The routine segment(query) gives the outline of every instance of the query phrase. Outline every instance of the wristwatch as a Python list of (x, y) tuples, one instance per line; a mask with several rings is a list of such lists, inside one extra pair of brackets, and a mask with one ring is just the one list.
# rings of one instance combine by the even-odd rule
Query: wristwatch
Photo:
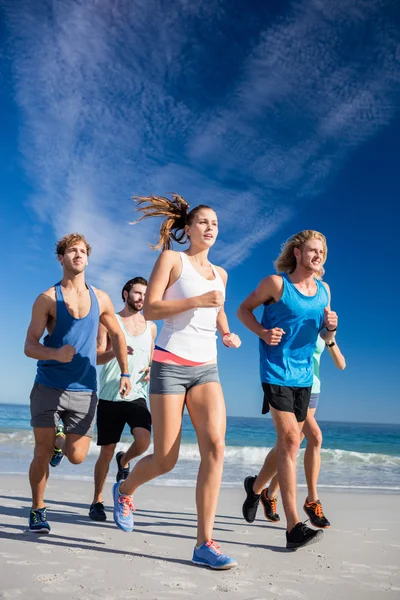
[(327, 343), (326, 342), (326, 347), (330, 348), (336, 345), (335, 341), (332, 340), (331, 342)]

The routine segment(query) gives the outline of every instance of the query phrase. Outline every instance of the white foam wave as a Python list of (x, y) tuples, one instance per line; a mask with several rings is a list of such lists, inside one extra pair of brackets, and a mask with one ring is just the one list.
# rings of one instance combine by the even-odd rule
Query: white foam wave
[[(321, 451), (321, 457), (324, 465), (340, 465), (388, 468), (400, 468), (400, 456), (375, 453), (367, 453), (338, 449), (323, 448)], [(227, 446), (225, 450), (225, 465), (253, 465), (260, 466), (263, 462), (270, 448), (266, 447), (244, 446)], [(0, 445), (4, 445), (33, 446), (34, 440), (32, 432), (28, 431), (18, 431), (14, 432), (0, 432)], [(180, 451), (180, 459), (187, 461), (200, 461), (199, 451), (197, 444), (182, 444)], [(94, 441), (91, 441), (88, 454), (92, 456), (97, 456), (100, 450)], [(117, 444), (117, 451), (121, 450), (125, 451), (131, 444), (124, 442)], [(301, 460), (304, 454), (304, 448), (299, 451), (299, 459)], [(152, 444), (146, 454), (150, 454), (153, 450)]]

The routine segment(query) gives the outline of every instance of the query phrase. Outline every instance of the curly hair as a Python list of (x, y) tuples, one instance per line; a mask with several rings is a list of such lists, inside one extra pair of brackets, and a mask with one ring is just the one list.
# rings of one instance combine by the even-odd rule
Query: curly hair
[(88, 243), (83, 235), (78, 233), (71, 233), (73, 234), (68, 234), (59, 240), (56, 245), (56, 251), (55, 251), (58, 256), (63, 256), (67, 248), (74, 244), (78, 242), (83, 242), (86, 247), (87, 255), (89, 256), (91, 252), (91, 247)]
[(172, 193), (171, 198), (150, 195), (149, 197), (139, 196), (132, 197), (137, 205), (137, 210), (143, 214), (133, 225), (144, 219), (152, 217), (166, 217), (162, 223), (160, 229), (159, 239), (156, 245), (150, 245), (154, 249), (170, 250), (172, 245), (172, 240), (180, 244), (187, 243), (187, 238), (185, 228), (186, 225), (191, 225), (197, 212), (203, 209), (211, 209), (211, 207), (204, 205), (199, 205), (190, 210), (190, 207), (186, 200), (176, 193)]
[(312, 239), (319, 239), (323, 244), (324, 254), (322, 263), (319, 270), (315, 276), (321, 280), (325, 272), (323, 265), (326, 261), (328, 249), (325, 236), (319, 232), (314, 230), (304, 230), (292, 236), (283, 244), (280, 255), (279, 255), (274, 264), (275, 268), (278, 273), (285, 273), (289, 274), (294, 272), (296, 268), (296, 258), (294, 254), (294, 249), (296, 248), (300, 249), (304, 243)]

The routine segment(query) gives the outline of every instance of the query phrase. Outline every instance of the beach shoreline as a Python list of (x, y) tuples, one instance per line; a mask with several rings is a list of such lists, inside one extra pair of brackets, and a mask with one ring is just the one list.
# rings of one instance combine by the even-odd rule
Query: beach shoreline
[[(348, 598), (355, 599), (398, 598), (400, 593), (400, 525), (398, 517), (398, 499), (395, 494), (333, 492), (329, 489), (323, 493), (324, 508), (333, 526), (325, 532), (323, 541), (297, 552), (285, 551), (285, 523), (272, 524), (265, 521), (260, 508), (255, 524), (248, 524), (242, 519), (241, 508), (244, 497), (243, 490), (238, 487), (221, 489), (214, 534), (224, 551), (236, 558), (240, 566), (230, 571), (217, 572), (195, 566), (190, 563), (196, 532), (195, 495), (193, 487), (163, 486), (145, 485), (134, 495), (137, 508), (134, 533), (122, 533), (112, 522), (111, 483), (106, 483), (105, 502), (108, 520), (104, 523), (93, 523), (87, 516), (93, 488), (89, 481), (50, 477), (46, 494), (52, 533), (47, 536), (36, 536), (26, 531), (30, 500), (30, 491), (27, 475), (0, 475), (0, 488), (2, 520), (0, 535), (0, 555), (3, 563), (0, 598), (17, 598), (27, 594), (35, 600), (50, 592), (59, 598), (83, 599), (195, 598), (236, 598), (240, 600), (299, 598), (306, 600)], [(304, 494), (299, 490), (297, 506), (301, 509)]]

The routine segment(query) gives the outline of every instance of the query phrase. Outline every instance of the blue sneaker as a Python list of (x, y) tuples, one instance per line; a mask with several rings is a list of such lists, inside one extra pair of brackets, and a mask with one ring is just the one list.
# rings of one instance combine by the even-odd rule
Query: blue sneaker
[(47, 510), (45, 507), (40, 509), (31, 509), (29, 519), (29, 530), (30, 532), (46, 534), (50, 533), (51, 528), (47, 520)]
[[(64, 457), (63, 451), (56, 446), (54, 448), (52, 457), (50, 461), (50, 465), (53, 467), (57, 467), (62, 461)], [(56, 429), (56, 438), (60, 436), (63, 438), (65, 438), (64, 428), (63, 425), (58, 425)]]
[(121, 482), (116, 482), (113, 486), (114, 509), (113, 514), (116, 525), (123, 531), (132, 531), (134, 527), (134, 521), (133, 512), (136, 510), (133, 504), (131, 496), (125, 495), (120, 493), (119, 488)]
[(235, 559), (221, 553), (219, 544), (212, 540), (202, 544), (199, 548), (195, 545), (192, 561), (195, 564), (209, 567), (218, 570), (226, 570), (235, 567), (238, 563)]

